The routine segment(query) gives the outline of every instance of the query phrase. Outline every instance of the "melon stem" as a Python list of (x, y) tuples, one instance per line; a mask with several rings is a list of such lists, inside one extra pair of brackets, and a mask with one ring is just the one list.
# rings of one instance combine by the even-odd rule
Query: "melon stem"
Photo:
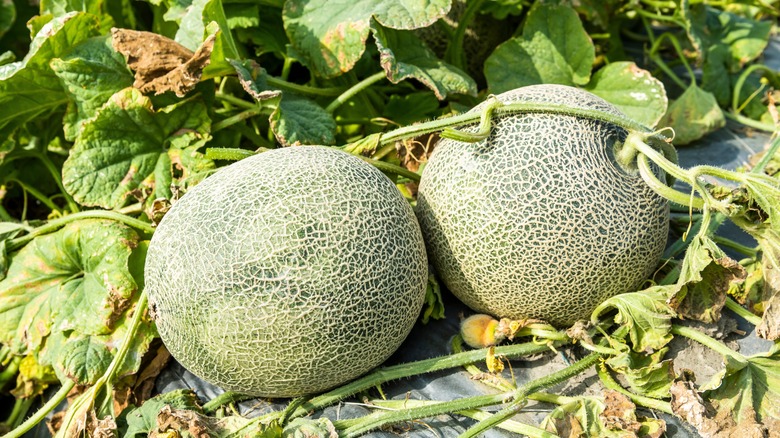
[[(461, 366), (481, 361), (487, 356), (488, 348), (428, 359), (386, 367), (379, 368), (363, 377), (323, 394), (319, 395), (304, 403), (290, 414), (289, 419), (293, 419), (333, 404), (341, 400), (363, 391), (391, 381)], [(538, 345), (530, 342), (526, 343), (495, 347), (494, 354), (510, 358), (520, 357), (549, 351), (549, 345)], [(260, 423), (267, 423), (281, 417), (282, 411), (277, 411), (257, 417), (253, 420)], [(553, 346), (562, 346), (569, 342), (553, 341)]]
[(398, 141), (402, 141), (450, 128), (454, 128), (479, 123), (482, 119), (485, 111), (493, 111), (493, 117), (499, 117), (517, 114), (532, 113), (541, 113), (555, 115), (563, 115), (594, 120), (620, 127), (631, 133), (641, 133), (649, 137), (656, 137), (660, 140), (667, 140), (664, 136), (657, 132), (651, 132), (650, 129), (627, 117), (592, 109), (574, 108), (564, 104), (541, 103), (531, 102), (514, 102), (501, 105), (496, 108), (490, 108), (490, 104), (480, 112), (470, 112), (454, 116), (400, 128), (382, 134), (379, 139), (379, 145), (383, 146)]
[(561, 383), (593, 366), (601, 357), (601, 353), (594, 352), (575, 363), (559, 371), (550, 374), (546, 376), (532, 381), (518, 388), (513, 395), (514, 401), (504, 408), (484, 420), (480, 421), (460, 435), (460, 438), (469, 438), (478, 436), (487, 430), (497, 425), (518, 413), (525, 405), (530, 394), (536, 392), (541, 389)]

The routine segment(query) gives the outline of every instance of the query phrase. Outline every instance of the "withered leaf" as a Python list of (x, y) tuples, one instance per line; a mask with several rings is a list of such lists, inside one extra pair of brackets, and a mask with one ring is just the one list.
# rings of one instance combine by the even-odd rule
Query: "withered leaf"
[(766, 428), (756, 421), (755, 411), (749, 408), (749, 415), (743, 415), (739, 423), (735, 422), (729, 409), (721, 409), (702, 398), (697, 391), (692, 381), (679, 379), (674, 382), (670, 391), (671, 397), (671, 407), (676, 416), (693, 426), (703, 438), (727, 438), (731, 437), (750, 438), (764, 438)]
[(125, 57), (129, 68), (135, 72), (135, 78), (134, 87), (145, 93), (153, 92), (158, 95), (170, 91), (174, 92), (178, 97), (183, 97), (197, 85), (201, 78), (203, 69), (210, 63), (211, 54), (217, 35), (210, 35), (194, 53), (173, 40), (151, 32), (138, 31), (126, 29), (112, 28), (112, 46)]
[(759, 337), (774, 341), (780, 338), (780, 271), (769, 262), (770, 258), (765, 254), (762, 264), (763, 278), (764, 282), (763, 289), (764, 310), (761, 323), (756, 328)]
[(400, 141), (396, 143), (396, 149), (402, 166), (413, 172), (417, 172), (421, 164), (427, 161), (439, 139), (438, 133), (433, 133), (422, 137), (410, 139), (405, 141)]
[(157, 416), (157, 427), (150, 432), (149, 438), (160, 437), (169, 437), (171, 431), (187, 431), (190, 436), (197, 438), (211, 438), (210, 427), (206, 418), (192, 411), (188, 410), (173, 409), (169, 405), (165, 405), (159, 412)]
[(613, 390), (608, 390), (604, 392), (604, 401), (605, 405), (604, 409), (601, 413), (600, 418), (606, 428), (610, 430), (618, 430), (636, 433), (640, 430), (641, 425), (637, 420), (635, 411), (637, 407), (625, 395)]

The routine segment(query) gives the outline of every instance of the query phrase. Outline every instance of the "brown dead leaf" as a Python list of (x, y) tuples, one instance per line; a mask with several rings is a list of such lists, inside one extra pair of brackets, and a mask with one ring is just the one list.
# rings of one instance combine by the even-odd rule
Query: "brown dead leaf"
[(149, 433), (149, 438), (168, 438), (171, 432), (176, 432), (186, 430), (192, 436), (198, 438), (210, 438), (210, 427), (207, 420), (202, 416), (192, 411), (186, 410), (173, 409), (169, 405), (165, 405), (159, 412), (156, 419), (156, 428)]
[[(46, 422), (47, 427), (52, 436), (56, 435), (62, 425), (62, 421), (67, 411), (61, 411), (54, 414), (51, 419)], [(89, 388), (86, 386), (79, 386), (77, 385), (68, 393), (67, 398), (67, 405), (70, 406), (76, 398), (86, 391)]]
[(679, 418), (693, 426), (703, 438), (765, 438), (767, 429), (756, 421), (755, 412), (750, 408), (746, 409), (739, 424), (735, 422), (730, 409), (719, 409), (703, 399), (696, 390), (692, 381), (681, 379), (677, 379), (670, 390), (672, 410)]
[(149, 350), (144, 356), (139, 370), (136, 374), (126, 377), (115, 385), (113, 394), (114, 404), (114, 411), (117, 415), (130, 405), (139, 406), (151, 397), (156, 378), (167, 364), (172, 356), (159, 340), (155, 340)]
[(402, 166), (413, 172), (417, 172), (421, 164), (427, 161), (433, 151), (435, 145), (439, 139), (438, 133), (433, 133), (422, 137), (396, 142), (396, 149)]
[(606, 428), (610, 430), (619, 430), (629, 432), (634, 434), (638, 433), (641, 428), (641, 424), (637, 421), (635, 404), (626, 396), (614, 390), (606, 390), (604, 393), (604, 399), (605, 407), (603, 411), (600, 415), (600, 418)]
[(203, 69), (209, 64), (216, 36), (211, 34), (194, 53), (185, 47), (170, 39), (154, 33), (126, 29), (112, 28), (112, 43), (115, 50), (125, 56), (129, 68), (135, 72), (135, 81), (133, 86), (142, 92), (160, 94), (170, 91), (174, 92), (178, 97), (183, 97), (197, 85), (201, 78)]
[(562, 438), (579, 438), (587, 435), (585, 433), (582, 426), (575, 416), (567, 413), (563, 418), (555, 419), (554, 422), (554, 430), (557, 435)]
[(777, 340), (780, 336), (780, 272), (771, 265), (766, 257), (762, 262), (762, 268), (764, 284), (762, 300), (765, 304), (761, 323), (756, 328), (759, 337), (773, 341)]

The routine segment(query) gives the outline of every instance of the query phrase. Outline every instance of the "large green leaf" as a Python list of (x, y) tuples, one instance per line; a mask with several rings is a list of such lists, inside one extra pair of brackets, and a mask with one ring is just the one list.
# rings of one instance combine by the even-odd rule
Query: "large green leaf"
[(639, 292), (627, 293), (614, 296), (605, 301), (594, 310), (590, 320), (594, 323), (598, 322), (598, 317), (607, 310), (613, 308), (619, 311), (614, 319), (616, 323), (627, 326), (634, 351), (648, 353), (663, 348), (672, 338), (671, 331), (671, 319), (677, 314), (666, 304), (666, 297), (667, 289), (671, 286), (654, 286)]
[(88, 335), (104, 335), (112, 332), (137, 289), (137, 283), (128, 269), (128, 260), (138, 241), (138, 236), (133, 230), (117, 222), (105, 220), (86, 220), (72, 223), (54, 233), (37, 237), (12, 257), (7, 276), (0, 284), (0, 342), (8, 346), (17, 354), (31, 353), (39, 349), (44, 339), (52, 332), (73, 332)]
[(680, 97), (671, 104), (667, 112), (661, 120), (660, 125), (664, 127), (668, 126), (674, 128), (674, 144), (679, 146), (688, 144), (703, 137), (707, 134), (725, 126), (725, 117), (714, 95), (700, 88), (695, 84), (691, 84)]
[(321, 0), (289, 0), (284, 3), (283, 15), (286, 32), (301, 61), (318, 75), (324, 77), (333, 77), (351, 70), (363, 53), (372, 17), (385, 27), (409, 30), (427, 26), (448, 13), (452, 0), (365, 0), (343, 1)]
[(103, 36), (90, 39), (75, 47), (71, 53), (62, 58), (56, 58), (52, 60), (51, 67), (62, 83), (66, 93), (71, 99), (65, 118), (65, 124), (64, 128), (66, 139), (73, 141), (79, 133), (84, 122), (95, 115), (100, 107), (116, 92), (133, 84), (133, 75), (127, 68), (124, 58), (112, 48), (110, 36)]
[[(127, 88), (113, 95), (96, 116), (83, 125), (83, 129), (63, 167), (63, 183), (66, 189), (79, 203), (111, 209), (123, 206), (131, 193), (149, 199), (171, 196), (170, 187), (171, 183), (185, 180), (195, 173), (211, 168), (215, 165), (196, 150), (209, 139), (210, 120), (205, 106), (202, 101), (193, 99), (184, 100), (156, 111), (152, 107), (151, 101), (134, 88)], [(181, 154), (187, 154), (190, 165), (185, 166), (183, 160), (175, 161)]]
[(595, 59), (595, 49), (576, 12), (569, 6), (538, 2), (529, 11), (522, 35), (509, 40), (498, 46), (485, 63), (485, 73), (491, 93), (499, 93), (527, 85), (550, 83), (566, 85), (584, 85), (589, 82), (592, 66)]
[(477, 86), (473, 79), (461, 70), (437, 58), (435, 54), (411, 31), (396, 30), (384, 27), (372, 19), (371, 28), (379, 50), (381, 64), (391, 82), (396, 83), (408, 78), (416, 79), (434, 92), (438, 99), (443, 100), (450, 94), (462, 94), (477, 95)]
[(616, 106), (627, 116), (649, 127), (654, 127), (667, 110), (668, 99), (663, 84), (646, 70), (639, 68), (634, 62), (615, 62), (605, 66), (597, 71), (588, 85), (584, 88)]
[(320, 145), (331, 145), (335, 143), (336, 124), (331, 114), (326, 111), (315, 102), (307, 98), (291, 92), (284, 92), (271, 88), (267, 82), (267, 73), (255, 62), (251, 60), (242, 61), (230, 60), (232, 65), (238, 75), (239, 80), (246, 92), (259, 102), (275, 108), (269, 118), (271, 129), (279, 143), (285, 146), (297, 144)]
[(98, 33), (98, 22), (95, 16), (83, 13), (68, 13), (47, 23), (33, 39), (28, 53), (22, 61), (0, 66), (0, 138), (7, 138), (12, 131), (28, 121), (44, 113), (67, 103), (68, 99), (58, 79), (50, 67), (49, 62), (68, 53), (74, 46)]
[(702, 88), (713, 93), (720, 105), (730, 104), (731, 90), (729, 73), (736, 73), (746, 64), (761, 55), (768, 43), (772, 25), (772, 21), (758, 21), (703, 4), (698, 4), (683, 8), (687, 33), (693, 45), (703, 60), (702, 69)]

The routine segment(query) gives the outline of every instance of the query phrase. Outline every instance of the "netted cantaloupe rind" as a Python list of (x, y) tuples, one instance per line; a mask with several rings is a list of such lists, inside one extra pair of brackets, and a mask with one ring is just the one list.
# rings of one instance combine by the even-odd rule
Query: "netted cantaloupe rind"
[(226, 167), (188, 192), (164, 217), (150, 243), (145, 274), (150, 305), (162, 339), (175, 358), (192, 373), (220, 387), (266, 397), (288, 397), (319, 392), (348, 381), (378, 365), (393, 353), (409, 333), (421, 309), (427, 278), (427, 262), (421, 234), (410, 206), (387, 177), (355, 156), (323, 147), (294, 147), (262, 153)]
[[(624, 170), (614, 162), (614, 149), (628, 134), (622, 128), (600, 121), (558, 114), (519, 114), (495, 119), (490, 137), (476, 144), (444, 139), (438, 143), (423, 173), (418, 196), (418, 215), (432, 261), (447, 287), (468, 306), (477, 311), (507, 318), (541, 318), (559, 326), (567, 326), (579, 319), (586, 319), (597, 305), (611, 296), (636, 289), (655, 267), (663, 251), (668, 231), (668, 204), (646, 185), (638, 175)], [(499, 95), (498, 99), (505, 103), (520, 101), (561, 104), (622, 115), (616, 108), (591, 93), (571, 87), (556, 85), (540, 85), (521, 88)]]

